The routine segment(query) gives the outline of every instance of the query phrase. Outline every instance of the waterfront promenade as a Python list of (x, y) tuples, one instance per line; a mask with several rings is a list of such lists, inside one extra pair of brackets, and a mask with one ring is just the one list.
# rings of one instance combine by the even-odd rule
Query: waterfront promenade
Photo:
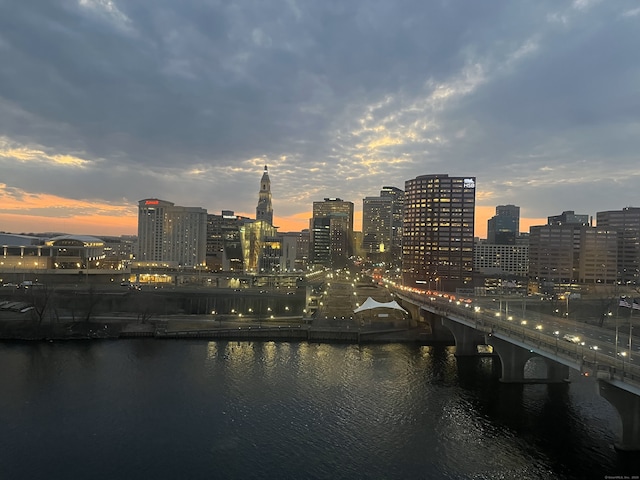
[[(388, 289), (373, 284), (370, 279), (360, 281), (345, 274), (341, 277), (334, 275), (323, 283), (324, 290), (319, 294), (319, 309), (312, 315), (287, 314), (290, 304), (296, 300), (296, 295), (276, 294), (258, 289), (230, 290), (223, 301), (232, 301), (233, 312), (219, 312), (205, 307), (206, 313), (155, 313), (151, 314), (133, 311), (94, 312), (88, 319), (80, 315), (59, 314), (47, 316), (39, 323), (34, 315), (7, 314), (5, 319), (0, 318), (0, 339), (70, 339), (152, 337), (157, 338), (201, 338), (242, 340), (315, 341), (358, 343), (363, 342), (425, 342), (424, 331), (410, 324), (406, 315), (367, 312), (354, 315), (353, 311), (369, 297), (381, 302), (392, 300)], [(164, 301), (163, 296), (174, 295), (178, 289), (126, 293), (113, 288), (104, 295), (111, 296), (115, 293), (140, 297), (142, 305), (150, 304), (149, 299), (140, 295), (152, 295), (157, 303)], [(260, 302), (269, 302), (269, 314), (257, 313)], [(206, 298), (194, 298), (184, 304), (207, 304)], [(223, 289), (210, 289), (210, 295), (224, 296)], [(203, 295), (201, 288), (196, 294)]]

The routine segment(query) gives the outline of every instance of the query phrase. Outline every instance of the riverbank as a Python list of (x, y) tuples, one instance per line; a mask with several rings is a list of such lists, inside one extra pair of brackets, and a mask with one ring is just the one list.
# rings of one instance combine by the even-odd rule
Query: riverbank
[(403, 343), (432, 344), (438, 343), (421, 327), (405, 328), (387, 328), (383, 325), (376, 326), (328, 325), (313, 320), (296, 317), (281, 318), (270, 321), (261, 321), (257, 319), (233, 320), (212, 320), (210, 316), (182, 315), (143, 322), (132, 316), (119, 316), (97, 317), (89, 321), (68, 321), (62, 320), (44, 325), (37, 325), (30, 321), (13, 321), (7, 320), (0, 322), (0, 341), (60, 341), (109, 339), (152, 338), (161, 340), (176, 339), (200, 339), (246, 341), (302, 341), (322, 343)]

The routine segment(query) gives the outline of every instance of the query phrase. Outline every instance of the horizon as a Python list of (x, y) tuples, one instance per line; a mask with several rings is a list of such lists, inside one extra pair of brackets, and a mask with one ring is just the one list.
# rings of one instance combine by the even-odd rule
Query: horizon
[(591, 215), (637, 204), (640, 99), (636, 93), (640, 78), (640, 8), (635, 0), (608, 2), (590, 0), (519, 2), (433, 2), (373, 3), (364, 0), (312, 2), (155, 2), (151, 8), (143, 2), (116, 0), (4, 0), (6, 14), (0, 17), (0, 47), (6, 68), (0, 68), (0, 229), (15, 231), (57, 230), (99, 235), (136, 234), (137, 198), (165, 197), (177, 205), (198, 205), (215, 214), (232, 206), (236, 213), (253, 218), (263, 166), (269, 165), (276, 227), (293, 232), (307, 227), (313, 201), (328, 197), (345, 198), (361, 211), (361, 199), (376, 194), (383, 187), (430, 173), (477, 177), (475, 236), (486, 236), (486, 223), (496, 205), (519, 204), (523, 230), (567, 209)]

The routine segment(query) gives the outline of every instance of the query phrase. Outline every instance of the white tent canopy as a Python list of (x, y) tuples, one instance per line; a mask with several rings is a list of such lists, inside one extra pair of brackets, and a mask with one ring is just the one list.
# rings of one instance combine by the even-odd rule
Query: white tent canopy
[(409, 313), (401, 307), (395, 300), (390, 302), (383, 303), (375, 300), (369, 297), (367, 299), (361, 306), (354, 310), (354, 313), (358, 313), (363, 311), (370, 310), (377, 308), (387, 308), (392, 309), (399, 310), (405, 313)]

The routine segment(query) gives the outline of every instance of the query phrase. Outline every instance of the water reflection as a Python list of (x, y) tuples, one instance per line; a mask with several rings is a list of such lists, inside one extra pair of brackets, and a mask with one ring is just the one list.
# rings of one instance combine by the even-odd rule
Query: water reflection
[(353, 478), (570, 479), (618, 473), (639, 463), (612, 450), (615, 411), (596, 395), (593, 380), (578, 376), (570, 384), (550, 385), (501, 384), (499, 362), (489, 357), (455, 357), (453, 348), (400, 345), (334, 345), (301, 343), (174, 341), (137, 340), (76, 345), (0, 345), (0, 379), (4, 388), (0, 400), (0, 463), (6, 478), (56, 478), (86, 478), (90, 472), (93, 479), (121, 478), (124, 471), (130, 478), (301, 478)]

